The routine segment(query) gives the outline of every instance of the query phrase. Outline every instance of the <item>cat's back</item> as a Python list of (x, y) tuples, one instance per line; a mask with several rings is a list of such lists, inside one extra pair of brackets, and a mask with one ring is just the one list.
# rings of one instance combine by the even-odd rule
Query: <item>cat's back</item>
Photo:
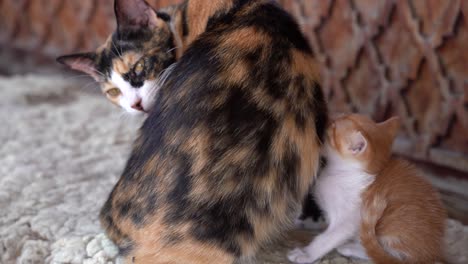
[(393, 158), (388, 163), (379, 175), (377, 175), (371, 188), (375, 191), (379, 190), (380, 192), (384, 193), (390, 203), (405, 203), (409, 204), (426, 203), (432, 204), (437, 207), (441, 206), (439, 195), (430, 182), (426, 179), (424, 177), (421, 171), (412, 164), (405, 160)]
[[(199, 170), (204, 175), (214, 173), (226, 178), (249, 175), (248, 181), (255, 181), (256, 176), (276, 174), (277, 182), (282, 182), (284, 187), (299, 197), (307, 190), (312, 178), (308, 176), (300, 177), (300, 182), (290, 179), (292, 174), (305, 175), (309, 173), (315, 175), (318, 165), (318, 152), (327, 121), (327, 109), (319, 82), (318, 72), (308, 43), (294, 19), (272, 1), (243, 1), (237, 0), (229, 12), (213, 16), (208, 22), (206, 32), (202, 33), (188, 48), (160, 91), (160, 99), (142, 128), (143, 137), (157, 145), (162, 149), (169, 147), (184, 151), (189, 157), (204, 151), (206, 160), (196, 163), (201, 167), (209, 166), (208, 170)], [(234, 176), (223, 170), (239, 170)]]
[[(228, 259), (253, 255), (260, 245), (276, 236), (291, 224), (318, 169), (320, 147), (327, 119), (327, 110), (309, 45), (292, 18), (271, 1), (248, 1), (236, 0), (229, 12), (216, 14), (208, 21), (207, 28), (189, 47), (179, 61), (158, 93), (158, 100), (141, 129), (124, 172), (101, 213), (101, 220), (114, 241), (134, 245), (129, 251), (144, 255), (144, 250), (181, 248), (185, 244), (209, 258), (198, 263), (229, 263)], [(175, 250), (171, 253), (191, 259), (194, 252)], [(217, 254), (223, 255), (223, 262), (208, 256)], [(207, 251), (215, 247), (216, 253)]]
[(410, 222), (412, 220), (419, 222), (423, 221), (440, 227), (445, 217), (445, 211), (438, 193), (428, 180), (424, 178), (422, 172), (409, 162), (401, 159), (391, 159), (383, 170), (375, 179), (363, 196), (364, 199), (369, 199), (373, 196), (380, 196), (384, 198), (387, 203), (387, 209), (389, 213), (387, 218), (391, 219), (400, 217)]
[[(398, 159), (391, 159), (383, 170), (376, 178), (363, 195), (363, 207), (362, 211), (363, 223), (363, 232), (368, 232), (370, 228), (374, 228), (380, 243), (391, 245), (387, 248), (398, 247), (398, 245), (407, 245), (402, 250), (408, 263), (432, 263), (436, 260), (443, 260), (443, 242), (445, 227), (446, 213), (438, 193), (415, 166), (406, 161)], [(378, 219), (373, 227), (369, 224), (373, 218)], [(367, 238), (363, 240), (366, 246)]]

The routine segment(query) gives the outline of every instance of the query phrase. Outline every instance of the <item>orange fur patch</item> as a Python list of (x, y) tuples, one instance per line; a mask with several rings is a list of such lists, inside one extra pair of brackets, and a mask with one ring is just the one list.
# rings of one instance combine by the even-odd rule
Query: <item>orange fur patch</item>
[(187, 23), (190, 29), (187, 37), (184, 41), (184, 49), (191, 43), (203, 32), (204, 32), (209, 18), (213, 15), (219, 12), (223, 12), (230, 9), (233, 4), (233, 0), (213, 0), (208, 2), (204, 0), (192, 0), (188, 2), (187, 13)]
[(303, 75), (307, 76), (311, 79), (316, 81), (320, 83), (320, 74), (319, 69), (317, 63), (313, 60), (312, 60), (310, 56), (301, 52), (297, 50), (293, 50), (291, 51), (292, 57), (292, 72), (297, 74), (299, 75)]
[[(446, 213), (438, 194), (428, 181), (423, 178), (418, 170), (408, 162), (391, 157), (392, 144), (398, 131), (399, 123), (398, 118), (393, 118), (381, 123), (376, 123), (364, 115), (351, 114), (336, 119), (331, 125), (328, 131), (329, 144), (338, 151), (342, 157), (360, 162), (366, 172), (376, 175), (374, 180), (362, 194), (360, 238), (367, 253), (375, 263), (390, 264), (417, 263), (434, 263), (438, 261), (443, 261), (443, 241), (445, 229)], [(366, 141), (364, 152), (353, 153), (349, 148), (352, 140), (349, 136), (360, 132)]]
[(130, 71), (134, 64), (138, 62), (142, 55), (135, 52), (127, 52), (122, 56), (114, 59), (113, 62), (113, 70), (119, 74), (122, 75)]
[(390, 161), (382, 172), (378, 174), (374, 182), (362, 196), (363, 198), (361, 237), (362, 242), (369, 256), (377, 263), (433, 263), (444, 260), (443, 247), (446, 213), (438, 194), (430, 184), (420, 176), (420, 172), (407, 162), (395, 159)]
[[(163, 239), (165, 235), (170, 233), (172, 229), (168, 228), (162, 221), (160, 217), (155, 217), (150, 221), (151, 223), (143, 229), (135, 229), (130, 222), (122, 228), (127, 230), (131, 230), (135, 240), (139, 242), (137, 249), (127, 257), (127, 262), (139, 264), (167, 263), (176, 264), (181, 263), (194, 264), (217, 263), (233, 263), (233, 257), (229, 254), (213, 245), (199, 242), (187, 237), (173, 245), (166, 243)], [(184, 233), (189, 232), (190, 224), (187, 223), (176, 227), (179, 232)]]

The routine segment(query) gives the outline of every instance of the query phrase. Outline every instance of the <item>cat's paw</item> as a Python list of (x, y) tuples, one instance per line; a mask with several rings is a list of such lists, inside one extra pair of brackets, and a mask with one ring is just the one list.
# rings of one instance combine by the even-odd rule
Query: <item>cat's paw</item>
[(346, 257), (354, 257), (354, 250), (350, 247), (348, 245), (344, 245), (337, 248), (336, 249), (339, 254)]
[(294, 227), (300, 229), (304, 228), (304, 221), (299, 218), (296, 218), (294, 222)]
[(314, 257), (308, 254), (304, 249), (300, 248), (296, 248), (290, 251), (289, 251), (287, 256), (290, 261), (296, 263), (304, 264), (308, 263), (312, 263), (315, 261)]
[(338, 247), (336, 249), (339, 254), (346, 257), (356, 258), (363, 259), (369, 259), (366, 253), (364, 248), (359, 244), (352, 243), (348, 243)]

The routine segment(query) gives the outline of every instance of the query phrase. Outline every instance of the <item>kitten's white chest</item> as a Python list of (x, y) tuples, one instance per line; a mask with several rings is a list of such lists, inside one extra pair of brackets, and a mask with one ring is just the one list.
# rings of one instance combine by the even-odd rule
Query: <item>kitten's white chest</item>
[[(312, 243), (302, 249), (298, 249), (291, 251), (288, 255), (288, 259), (301, 263), (311, 263), (320, 258), (333, 249), (348, 242), (353, 239), (357, 238), (360, 225), (361, 194), (373, 180), (373, 176), (365, 173), (357, 166), (351, 166), (345, 162), (339, 160), (335, 160), (319, 175), (314, 188), (314, 194), (317, 202), (326, 215), (328, 226), (326, 230), (315, 238)], [(340, 252), (345, 252), (354, 247), (354, 243), (352, 246), (342, 247)], [(364, 257), (366, 253), (360, 252)]]
[(361, 194), (373, 181), (374, 177), (358, 169), (350, 169), (344, 170), (335, 167), (331, 167), (324, 170), (322, 174), (318, 178), (314, 189), (314, 193), (321, 208), (325, 211), (328, 221), (333, 222), (339, 218), (347, 218), (351, 221), (359, 221), (360, 216), (361, 198)]

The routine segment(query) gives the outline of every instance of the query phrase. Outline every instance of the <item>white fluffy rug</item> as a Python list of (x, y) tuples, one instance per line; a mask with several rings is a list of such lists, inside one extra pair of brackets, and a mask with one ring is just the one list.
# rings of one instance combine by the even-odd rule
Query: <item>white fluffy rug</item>
[[(111, 242), (103, 235), (98, 222), (98, 212), (122, 169), (129, 151), (131, 142), (140, 121), (120, 115), (121, 111), (115, 108), (91, 88), (86, 89), (72, 78), (53, 76), (30, 75), (7, 78), (0, 76), (0, 263), (113, 263), (117, 252)], [(455, 221), (449, 221), (449, 229), (447, 238), (448, 254), (453, 263), (468, 263), (468, 228)], [(321, 263), (359, 263), (338, 256), (334, 252)], [(285, 260), (282, 253), (275, 252), (280, 257), (271, 257), (270, 263), (280, 263)], [(265, 264), (269, 258), (265, 257)]]

